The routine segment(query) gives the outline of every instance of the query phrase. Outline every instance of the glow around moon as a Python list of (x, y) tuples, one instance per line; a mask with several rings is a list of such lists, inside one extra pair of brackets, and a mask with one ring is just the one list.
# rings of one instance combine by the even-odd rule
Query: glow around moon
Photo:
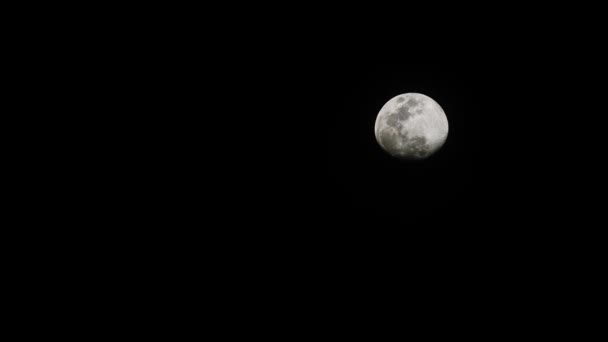
[(392, 156), (405, 159), (423, 159), (429, 157), (441, 148), (446, 141), (449, 129), (446, 115), (437, 102), (425, 95), (417, 93), (406, 93), (394, 97), (383, 106), (377, 117), (375, 125), (375, 136), (381, 147)]

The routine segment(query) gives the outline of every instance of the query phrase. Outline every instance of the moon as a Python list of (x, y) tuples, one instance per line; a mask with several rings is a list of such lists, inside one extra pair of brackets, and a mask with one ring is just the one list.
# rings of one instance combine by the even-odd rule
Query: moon
[(376, 139), (380, 146), (393, 157), (409, 160), (419, 160), (428, 158), (439, 150), (447, 139), (449, 128), (447, 117), (440, 105), (431, 98), (425, 95), (417, 93), (405, 93), (392, 98), (383, 106), (377, 116), (375, 124), (375, 133)]

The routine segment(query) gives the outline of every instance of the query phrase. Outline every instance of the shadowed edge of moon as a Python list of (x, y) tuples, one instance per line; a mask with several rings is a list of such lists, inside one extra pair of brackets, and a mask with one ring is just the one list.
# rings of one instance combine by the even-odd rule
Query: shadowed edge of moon
[(430, 155), (430, 147), (427, 143), (426, 137), (421, 136), (409, 137), (407, 133), (396, 132), (384, 129), (380, 133), (380, 141), (383, 148), (393, 156), (403, 159), (421, 159)]

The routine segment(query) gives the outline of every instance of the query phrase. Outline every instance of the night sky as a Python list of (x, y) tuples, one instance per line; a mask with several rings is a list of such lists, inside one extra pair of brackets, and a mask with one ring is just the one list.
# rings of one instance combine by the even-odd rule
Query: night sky
[[(471, 197), (476, 190), (474, 182), (475, 174), (475, 154), (479, 152), (479, 131), (480, 101), (472, 85), (473, 80), (468, 80), (455, 70), (440, 65), (424, 64), (401, 65), (397, 64), (374, 65), (364, 69), (342, 95), (340, 107), (332, 116), (334, 133), (330, 135), (328, 158), (331, 178), (335, 183), (335, 191), (346, 211), (352, 210), (354, 215), (366, 215), (378, 219), (378, 223), (386, 221), (387, 229), (395, 229), (397, 223), (404, 230), (411, 230), (419, 221), (426, 226), (432, 226), (459, 211), (466, 211), (471, 205)], [(406, 92), (418, 92), (429, 96), (437, 101), (445, 111), (450, 124), (450, 131), (448, 139), (440, 151), (426, 160), (409, 162), (392, 158), (379, 147), (372, 131), (378, 111), (389, 98)]]
[[(336, 225), (346, 224), (362, 238), (391, 241), (416, 241), (423, 245), (441, 243), (452, 248), (457, 245), (495, 247), (580, 236), (580, 231), (573, 228), (589, 224), (592, 210), (599, 204), (584, 194), (600, 184), (595, 177), (599, 169), (588, 166), (595, 160), (595, 154), (576, 143), (585, 133), (581, 130), (580, 113), (575, 108), (586, 108), (580, 88), (570, 86), (586, 84), (585, 88), (593, 92), (591, 83), (585, 83), (586, 75), (568, 68), (556, 69), (553, 64), (544, 64), (544, 55), (537, 54), (528, 59), (495, 58), (486, 60), (416, 61), (379, 63), (350, 68), (337, 74), (344, 86), (337, 96), (336, 110), (329, 112), (332, 124), (328, 134), (328, 191), (331, 195), (330, 216)], [(395, 95), (408, 92), (418, 92), (428, 95), (440, 104), (447, 115), (450, 127), (448, 139), (440, 151), (426, 160), (410, 163), (392, 158), (378, 146), (373, 133), (375, 118), (383, 104)], [(586, 139), (595, 140), (598, 136), (586, 135)], [(572, 100), (580, 105), (564, 105)], [(568, 132), (577, 132), (567, 139)]]
[[(587, 6), (568, 6), (562, 15), (551, 12), (560, 5), (552, 4), (535, 14), (529, 5), (455, 5), (468, 13), (451, 12), (444, 3), (422, 12), (405, 1), (406, 8), (383, 5), (376, 14), (368, 2), (339, 7), (334, 14), (324, 5), (266, 6), (254, 2), (252, 10), (230, 4), (224, 14), (210, 8), (180, 8), (172, 15), (146, 15), (140, 5), (126, 21), (130, 29), (117, 25), (109, 15), (91, 23), (104, 39), (101, 41), (79, 25), (66, 25), (67, 35), (36, 27), (34, 36), (49, 34), (48, 46), (38, 48), (35, 40), (22, 39), (26, 46), (35, 46), (29, 66), (7, 64), (12, 72), (47, 96), (24, 92), (25, 104), (36, 103), (42, 108), (16, 113), (45, 134), (30, 140), (31, 132), (7, 141), (10, 154), (17, 150), (12, 145), (33, 144), (32, 152), (21, 153), (17, 166), (26, 169), (24, 181), (6, 178), (9, 185), (17, 185), (20, 198), (8, 200), (19, 205), (22, 198), (36, 206), (24, 206), (16, 228), (27, 235), (18, 259), (36, 249), (34, 239), (45, 248), (23, 272), (35, 275), (34, 292), (61, 298), (61, 292), (43, 291), (48, 282), (78, 299), (78, 308), (89, 298), (114, 299), (108, 307), (134, 317), (131, 307), (140, 307), (152, 315), (202, 309), (228, 324), (222, 332), (257, 333), (231, 317), (280, 334), (281, 327), (298, 334), (312, 331), (311, 326), (357, 332), (364, 326), (346, 314), (383, 321), (374, 337), (388, 324), (409, 336), (410, 316), (425, 320), (432, 326), (424, 332), (453, 331), (432, 316), (465, 319), (459, 328), (490, 326), (463, 312), (471, 310), (493, 321), (537, 325), (540, 307), (561, 308), (565, 295), (598, 307), (596, 298), (584, 299), (590, 285), (603, 284), (592, 277), (601, 277), (605, 264), (607, 202), (605, 20), (591, 18)], [(378, 145), (373, 130), (377, 114), (388, 100), (399, 94), (414, 92), (429, 96), (445, 110), (450, 131), (443, 147), (429, 158), (414, 163), (393, 158)], [(508, 313), (505, 320), (488, 313), (491, 307)], [(177, 303), (188, 308), (163, 310), (163, 303)], [(80, 11), (76, 16), (90, 22), (88, 11)], [(39, 265), (48, 264), (48, 274), (36, 272)], [(302, 325), (295, 329), (273, 316)], [(576, 315), (597, 310), (567, 310)], [(51, 257), (63, 253), (66, 262)], [(573, 19), (576, 9), (587, 12)], [(218, 301), (217, 311), (207, 302)], [(569, 286), (580, 282), (582, 291)], [(19, 164), (34, 159), (33, 166)]]
[[(429, 250), (436, 254), (464, 249), (503, 250), (513, 245), (534, 246), (548, 241), (581, 240), (596, 233), (593, 217), (602, 211), (603, 203), (593, 197), (604, 193), (601, 120), (604, 97), (596, 83), (603, 79), (598, 55), (579, 51), (578, 60), (560, 54), (559, 44), (543, 49), (532, 40), (507, 43), (496, 38), (493, 44), (464, 44), (459, 40), (413, 50), (406, 44), (370, 46), (357, 40), (341, 45), (329, 40), (291, 41), (282, 46), (270, 38), (266, 44), (255, 39), (245, 51), (261, 51), (246, 55), (224, 53), (202, 64), (196, 55), (167, 72), (161, 89), (169, 89), (171, 96), (145, 92), (142, 101), (153, 104), (153, 116), (143, 112), (131, 125), (149, 136), (136, 142), (143, 148), (132, 152), (124, 160), (150, 160), (152, 166), (133, 174), (134, 194), (143, 193), (150, 205), (140, 205), (142, 217), (186, 228), (173, 236), (177, 242), (205, 240), (251, 246), (269, 245), (286, 250), (311, 247), (357, 257), (356, 250), (367, 250), (379, 253)], [(410, 163), (394, 159), (382, 150), (374, 137), (374, 123), (379, 110), (390, 98), (409, 91), (428, 95), (444, 109), (449, 122), (449, 135), (443, 148), (426, 160)], [(391, 46), (390, 53), (382, 53), (382, 46)], [(144, 178), (152, 170), (160, 176)], [(154, 121), (149, 129), (139, 124)], [(150, 154), (143, 158), (140, 150)]]

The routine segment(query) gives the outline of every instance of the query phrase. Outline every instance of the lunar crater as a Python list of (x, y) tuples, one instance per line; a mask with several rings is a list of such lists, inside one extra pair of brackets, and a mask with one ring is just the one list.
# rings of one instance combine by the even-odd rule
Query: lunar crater
[(405, 107), (400, 107), (395, 114), (396, 114), (398, 120), (403, 121), (405, 121), (409, 119), (412, 115), (413, 114), (409, 111), (409, 107), (407, 107), (403, 106)]
[(407, 102), (407, 105), (413, 107), (417, 106), (418, 104), (418, 100), (417, 102), (414, 98), (410, 98)]

